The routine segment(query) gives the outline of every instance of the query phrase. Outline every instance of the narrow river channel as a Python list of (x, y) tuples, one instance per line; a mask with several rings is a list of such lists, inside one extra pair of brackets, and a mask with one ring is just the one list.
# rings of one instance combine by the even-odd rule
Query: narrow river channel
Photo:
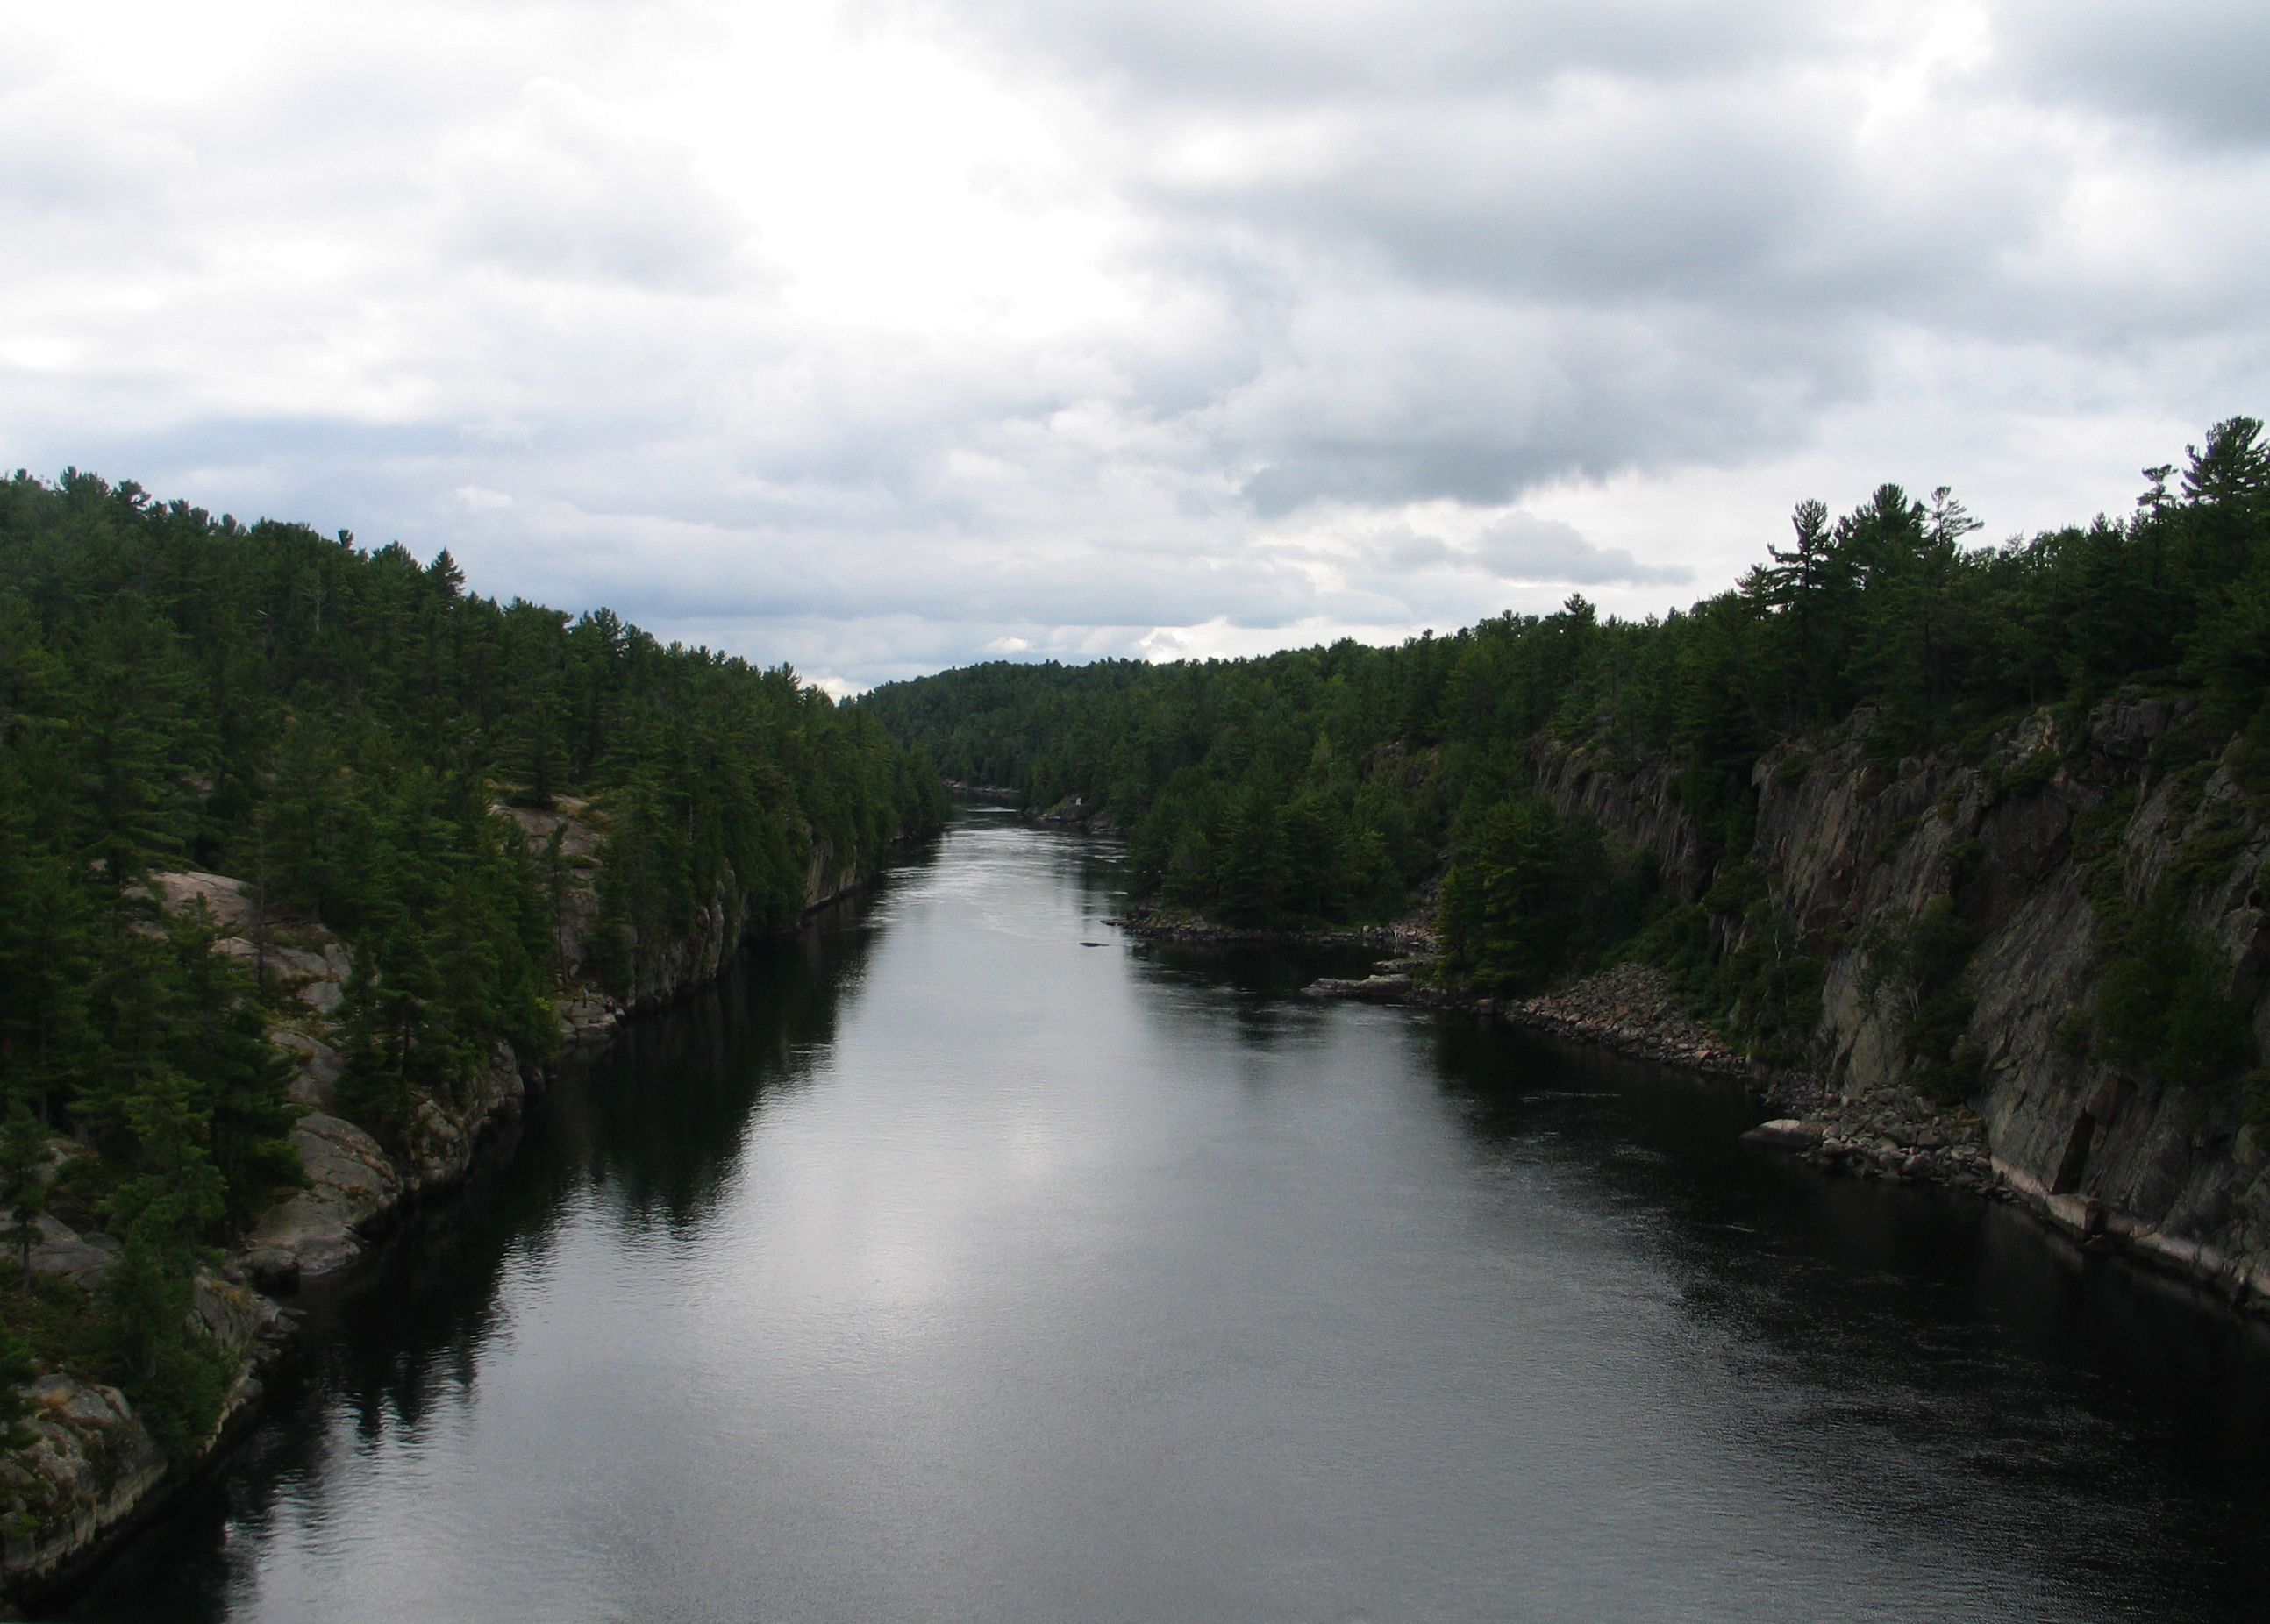
[(1739, 1090), (1407, 1011), (1305, 1003), (1292, 990), (1332, 961), (1183, 953), (1137, 945), (1102, 922), (1116, 903), (1109, 849), (974, 811), (862, 905), (751, 960), (712, 992), (643, 1023), (530, 1114), (508, 1161), (404, 1233), (360, 1291), (314, 1310), (309, 1351), (228, 1472), (182, 1501), (76, 1603), (85, 1619), (1017, 1624), (1348, 1624), (1354, 1620), (2259, 1620), (2270, 1614), (2270, 1343), (2185, 1289), (2067, 1251), (2016, 1213), (1952, 1195), (1827, 1178), (1736, 1142), (1756, 1112)]

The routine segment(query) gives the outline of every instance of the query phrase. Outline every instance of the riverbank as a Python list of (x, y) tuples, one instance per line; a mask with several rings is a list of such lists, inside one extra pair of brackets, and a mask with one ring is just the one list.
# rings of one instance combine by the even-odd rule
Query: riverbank
[[(1733, 1143), (1760, 1116), (1741, 1088), (1517, 1042), (1476, 1020), (1287, 1004), (1280, 955), (1143, 947), (1094, 923), (1119, 910), (1111, 870), (1019, 819), (983, 813), (808, 938), (733, 969), (733, 989), (627, 1025), (587, 1084), (557, 1084), (470, 1194), (436, 1202), (389, 1248), (382, 1283), (317, 1313), (252, 1437), (78, 1605), (93, 1617), (228, 1624), (775, 1616), (905, 1623), (941, 1612), (1016, 1624), (1156, 1612), (1163, 1583), (1190, 1617), (1332, 1616), (1400, 1596), (1448, 1620), (1496, 1617), (1516, 1564), (1527, 1593), (1621, 1618), (1677, 1606), (1701, 1616), (1968, 1620), (2058, 1605), (2102, 1612), (2132, 1550), (2145, 1592), (2198, 1550), (2251, 1566), (2270, 1532), (2248, 1498), (2215, 1523), (2170, 1485), (2222, 1483), (2195, 1451), (2157, 1467), (2150, 1450), (2229, 1409), (2246, 1430), (2214, 1435), (2260, 1456), (2243, 1396), (2270, 1369), (2270, 1339), (2237, 1349), (2172, 1292), (2124, 1288), (2119, 1270), (2075, 1268), (2021, 1216), (1881, 1182), (1827, 1180)], [(1930, 1561), (1809, 1560), (1866, 1549), (1888, 1529)], [(1690, 1513), (1701, 1493), (1742, 1527), (1739, 1541)], [(1316, 960), (1347, 975), (1384, 954)]]
[[(343, 1066), (338, 1015), (354, 963), (353, 947), (317, 927), (298, 926), (254, 948), (241, 937), (222, 936), (214, 951), (245, 958), (256, 950), (290, 1013), (275, 1020), (270, 1038), (297, 1066), (290, 1097), (307, 1109), (290, 1132), (309, 1183), (268, 1210), (218, 1268), (198, 1279), (195, 1310), (216, 1345), (238, 1361), (239, 1373), (211, 1436), (194, 1455), (169, 1461), (118, 1388), (56, 1370), (31, 1383), (25, 1442), (0, 1458), (0, 1489), (15, 1500), (15, 1524), (0, 1545), (0, 1613), (70, 1594), (180, 1492), (217, 1471), (257, 1417), (273, 1368), (298, 1339), (302, 1315), (286, 1302), (303, 1293), (351, 1289), (352, 1267), (428, 1197), (456, 1187), (480, 1166), (501, 1131), (563, 1075), (605, 1049), (630, 1017), (659, 1011), (708, 985), (740, 951), (805, 931), (815, 916), (872, 886), (885, 866), (835, 868), (815, 853), (812, 899), (794, 922), (766, 931), (724, 920), (722, 898), (669, 957), (670, 983), (647, 986), (636, 1001), (614, 998), (579, 975), (558, 999), (560, 1050), (545, 1064), (525, 1064), (501, 1044), (489, 1069), (449, 1100), (421, 1099), (400, 1144), (391, 1148), (332, 1109)], [(32, 1268), (92, 1295), (118, 1248), (110, 1236), (42, 1214)], [(226, 929), (252, 917), (242, 881), (185, 871), (151, 876), (150, 890), (168, 909), (199, 909)], [(562, 911), (563, 944), (580, 971), (584, 934), (598, 917), (587, 867)], [(568, 849), (593, 843), (583, 826), (566, 828)]]
[(1236, 927), (1209, 920), (1192, 911), (1153, 904), (1137, 904), (1127, 908), (1122, 916), (1105, 921), (1144, 939), (1199, 946), (1266, 945), (1300, 948), (1380, 947), (1414, 956), (1432, 956), (1435, 947), (1434, 932), (1427, 923), (1409, 920), (1380, 925), (1293, 930)]
[(1968, 1108), (1936, 1103), (1907, 1086), (1881, 1085), (1848, 1094), (1806, 1071), (1765, 1066), (1742, 1054), (1681, 1010), (1660, 971), (1641, 965), (1621, 965), (1539, 997), (1512, 1000), (1448, 991), (1413, 978), (1424, 961), (1389, 960), (1361, 980), (1318, 979), (1302, 990), (1307, 997), (1406, 1005), (1466, 1013), (1553, 1039), (1746, 1083), (1775, 1116), (1742, 1136), (1751, 1143), (1793, 1155), (1829, 1173), (1942, 1186), (2022, 1207), (2084, 1251), (2124, 1254), (2148, 1267), (2207, 1287), (2243, 1310), (2270, 1316), (2270, 1272), (2250, 1268), (2213, 1248), (2145, 1226), (2083, 1194), (2051, 1190), (1995, 1153), (1987, 1123)]

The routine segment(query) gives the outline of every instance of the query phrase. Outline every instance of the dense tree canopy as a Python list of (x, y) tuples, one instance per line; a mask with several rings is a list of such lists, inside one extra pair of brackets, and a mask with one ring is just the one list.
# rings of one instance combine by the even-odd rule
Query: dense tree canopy
[(583, 797), (602, 829), (598, 968), (625, 992), (644, 986), (648, 959), (714, 901), (763, 927), (798, 915), (815, 849), (838, 866), (872, 862), (890, 839), (936, 816), (937, 775), (861, 710), (841, 708), (788, 671), (659, 641), (603, 611), (581, 617), (470, 594), (446, 552), (422, 565), (397, 545), (370, 551), (293, 523), (240, 523), (72, 471), (51, 485), (19, 473), (0, 486), (0, 1115), (72, 1134), (98, 1153), (72, 1162), (70, 1198), (120, 1235), (127, 1249), (110, 1286), (121, 1374), (194, 1410), (212, 1397), (211, 1361), (178, 1345), (190, 1251), (241, 1223), (298, 1176), (284, 1065), (265, 1036), (270, 1007), (257, 967), (211, 951), (211, 923), (160, 914), (141, 882), (150, 872), (196, 867), (243, 879), (266, 916), (327, 926), (355, 946), (345, 1019), (347, 1107), (382, 1135), (398, 1124), (415, 1088), (444, 1098), (505, 1045), (538, 1063), (555, 1046), (557, 860), (494, 808)]
[(1505, 614), (1451, 634), (1376, 649), (1350, 641), (1247, 660), (1175, 664), (988, 664), (879, 689), (862, 703), (960, 779), (1016, 788), (1035, 806), (1076, 793), (1128, 828), (1140, 887), (1224, 919), (1308, 923), (1390, 917), (1449, 862), (1439, 922), (1455, 960), (1488, 984), (1521, 988), (1646, 924), (1668, 953), (1683, 926), (1652, 916), (1634, 864), (1531, 799), (1531, 749), (1540, 737), (1592, 747), (1612, 764), (1665, 763), (1718, 858), (1747, 850), (1754, 815), (1753, 767), (1769, 744), (1864, 711), (1872, 748), (1888, 759), (1967, 737), (2044, 702), (2085, 704), (2127, 681), (2203, 690), (2235, 729), (2259, 712), (2270, 683), (2270, 457), (2259, 421), (2237, 417), (2215, 426), (2182, 466), (2152, 468), (2136, 512), (1996, 546), (1970, 545), (1977, 525), (1945, 488), (1920, 500), (1888, 484), (1840, 520), (1816, 501), (1797, 506), (1791, 536), (1731, 590), (1658, 619), (1603, 619), (1579, 597), (1548, 616)]

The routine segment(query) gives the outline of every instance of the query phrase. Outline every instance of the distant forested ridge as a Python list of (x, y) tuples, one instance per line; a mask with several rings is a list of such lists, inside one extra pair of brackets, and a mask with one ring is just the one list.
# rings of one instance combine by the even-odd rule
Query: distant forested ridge
[[(406, 1143), (411, 1117), (499, 1065), (540, 1067), (561, 1041), (563, 852), (508, 811), (573, 805), (599, 842), (578, 872), (596, 898), (581, 973), (628, 997), (651, 980), (643, 966), (701, 916), (763, 928), (798, 917), (822, 854), (831, 873), (871, 871), (894, 838), (935, 822), (943, 803), (932, 764), (894, 741), (871, 712), (838, 706), (790, 672), (658, 641), (603, 610), (582, 616), (470, 594), (446, 552), (422, 565), (399, 545), (367, 550), (293, 523), (241, 523), (72, 471), (52, 485), (19, 472), (0, 488), (0, 1224), (27, 1257), (50, 1207), (116, 1247), (91, 1312), (60, 1281), (0, 1263), (0, 1309), (40, 1359), (123, 1384), (161, 1443), (193, 1446), (236, 1365), (183, 1324), (198, 1261), (304, 1176), (288, 1132), (304, 1109), (286, 1097), (293, 1069), (268, 1036), (286, 1018), (345, 1057), (334, 1108), (389, 1144)], [(352, 948), (343, 1003), (311, 1011), (271, 984), (291, 931)], [(249, 913), (227, 933), (204, 910), (161, 908), (152, 878), (189, 870), (236, 878)], [(59, 1161), (54, 1134), (85, 1147)]]
[[(1385, 649), (1347, 641), (1259, 658), (1183, 664), (987, 664), (877, 689), (861, 705), (961, 781), (1015, 787), (1035, 809), (1076, 795), (1128, 831), (1137, 888), (1226, 923), (1293, 926), (1390, 919), (1414, 907), (1430, 885), (1450, 972), (1486, 989), (1522, 991), (1612, 954), (1652, 958), (1679, 969), (1693, 996), (1725, 1012), (1737, 995), (1709, 923), (1756, 901), (1761, 881), (1747, 860), (1756, 825), (1760, 760), (1771, 749), (1833, 724), (1857, 724), (1871, 757), (1888, 766), (1935, 747), (1977, 746), (2018, 716), (2052, 705), (2069, 719), (2128, 685), (2199, 701), (2186, 738), (2270, 738), (2270, 458), (2254, 419), (2219, 422), (2181, 464), (2151, 468), (2136, 510), (2000, 545), (1972, 545), (1977, 524), (1945, 488), (1920, 500), (1889, 484), (1841, 519), (1810, 500), (1737, 588), (1657, 619), (1603, 619), (1579, 597), (1547, 616), (1510, 614)], [(1685, 896), (1658, 884), (1654, 861), (1538, 793), (1539, 764), (1573, 751), (1613, 775), (1655, 772), (1700, 839), (1694, 870), (1716, 880), (1710, 897)], [(1804, 989), (1763, 997), (1752, 966), (1741, 971), (1754, 1022), (1803, 1024)]]

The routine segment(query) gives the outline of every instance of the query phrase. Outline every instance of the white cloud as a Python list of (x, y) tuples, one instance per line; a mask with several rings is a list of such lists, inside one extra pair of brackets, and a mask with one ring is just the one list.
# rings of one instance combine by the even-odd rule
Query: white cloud
[(1643, 612), (1730, 582), (1805, 495), (1850, 505), (1883, 478), (1955, 485), (1999, 535), (2125, 504), (2140, 463), (2165, 458), (2214, 417), (2264, 407), (2270, 336), (2254, 287), (2270, 235), (2270, 123), (2257, 90), (2270, 35), (2256, 8), (2200, 0), (2141, 13), (2106, 0), (1815, 5), (1608, 0), (1509, 7), (1477, 0), (1075, 0), (725, 5), (708, 0), (194, 8), (93, 0), (17, 22), (0, 78), (0, 463), (93, 467), (223, 510), (274, 513), (456, 553), (481, 589), (619, 610), (676, 634), (854, 685), (975, 657), (1238, 652), (1344, 634), (1385, 637), (1555, 603), (1575, 586), (1620, 612)]

